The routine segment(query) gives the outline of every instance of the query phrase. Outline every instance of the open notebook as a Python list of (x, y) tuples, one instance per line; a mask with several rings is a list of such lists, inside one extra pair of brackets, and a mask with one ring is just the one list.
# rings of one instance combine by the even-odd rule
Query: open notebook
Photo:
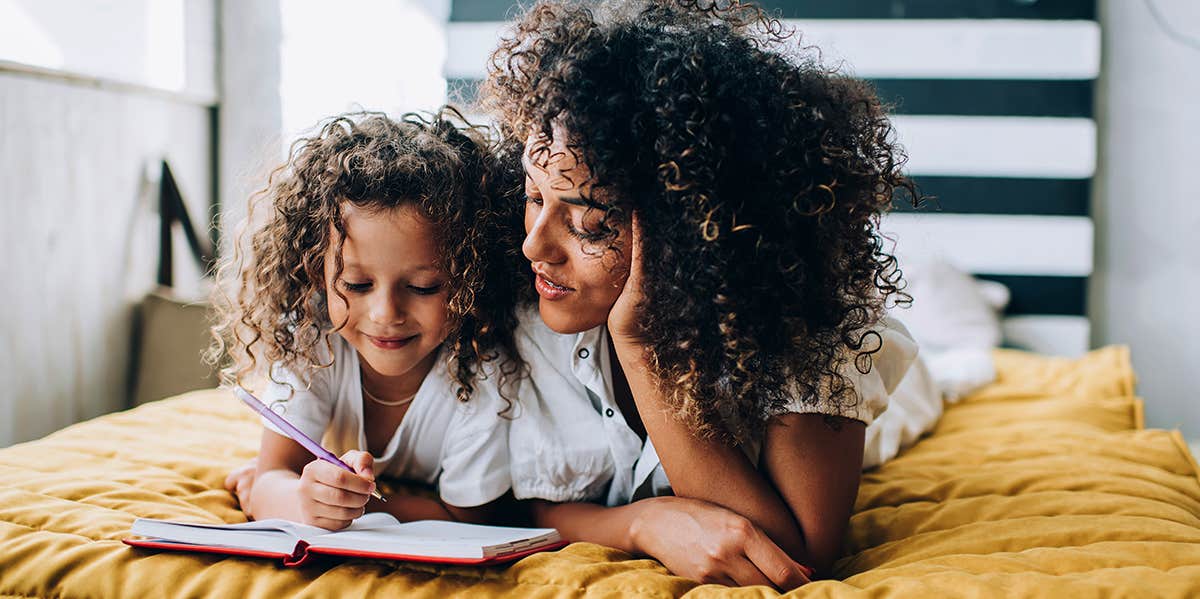
[(554, 529), (500, 527), (431, 520), (402, 523), (387, 513), (370, 513), (356, 520), (347, 528), (335, 531), (274, 519), (227, 525), (200, 524), (137, 518), (130, 532), (145, 539), (126, 539), (125, 543), (136, 547), (280, 558), (289, 566), (301, 565), (317, 554), (427, 562), (481, 565), (508, 562), (536, 552), (560, 548), (566, 544)]

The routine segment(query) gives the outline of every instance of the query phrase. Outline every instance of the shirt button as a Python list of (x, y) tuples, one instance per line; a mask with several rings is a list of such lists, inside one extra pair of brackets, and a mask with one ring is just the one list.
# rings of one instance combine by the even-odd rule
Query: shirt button
[(614, 410), (611, 408), (606, 408), (605, 413), (606, 417), (610, 417), (610, 418), (614, 416)]
[(586, 348), (580, 348), (577, 353), (578, 357), (582, 359), (588, 358), (591, 352)]

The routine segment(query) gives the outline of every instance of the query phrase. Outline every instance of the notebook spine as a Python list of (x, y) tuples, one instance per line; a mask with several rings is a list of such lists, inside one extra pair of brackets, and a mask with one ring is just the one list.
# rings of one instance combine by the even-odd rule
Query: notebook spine
[(304, 565), (311, 561), (314, 557), (313, 553), (309, 551), (309, 543), (303, 540), (297, 542), (294, 552), (290, 556), (283, 558), (283, 565), (289, 567), (299, 567)]

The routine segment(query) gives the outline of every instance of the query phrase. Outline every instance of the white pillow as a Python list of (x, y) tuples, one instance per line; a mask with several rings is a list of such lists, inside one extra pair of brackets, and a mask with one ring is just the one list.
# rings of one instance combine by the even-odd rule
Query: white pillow
[(1008, 289), (1000, 283), (978, 280), (966, 272), (940, 258), (927, 258), (923, 260), (902, 261), (901, 265), (907, 285), (905, 291), (914, 298), (911, 307), (892, 307), (890, 313), (902, 320), (923, 350), (938, 351), (967, 348), (990, 348), (1000, 346), (1002, 338), (1000, 316), (1009, 299)]

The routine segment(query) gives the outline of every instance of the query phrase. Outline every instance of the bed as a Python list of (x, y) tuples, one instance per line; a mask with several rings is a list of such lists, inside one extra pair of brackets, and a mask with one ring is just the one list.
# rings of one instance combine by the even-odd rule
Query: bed
[[(934, 432), (889, 463), (865, 474), (847, 539), (848, 554), (837, 565), (838, 580), (819, 581), (790, 593), (799, 597), (954, 596), (973, 597), (1200, 596), (1200, 483), (1195, 462), (1178, 432), (1144, 429), (1127, 348), (1110, 346), (1071, 360), (1001, 349), (995, 352), (998, 380), (948, 408)], [(579, 542), (559, 551), (531, 556), (504, 568), (445, 567), (365, 560), (329, 561), (293, 570), (271, 560), (145, 551), (121, 544), (135, 517), (233, 523), (245, 518), (222, 485), (226, 471), (256, 453), (259, 425), (247, 410), (220, 390), (193, 392), (85, 422), (38, 440), (0, 450), (0, 596), (72, 598), (130, 596), (197, 597), (362, 596), (377, 593), (440, 597), (452, 594), (507, 596), (775, 596), (766, 588), (734, 590), (671, 576), (658, 562)]]

